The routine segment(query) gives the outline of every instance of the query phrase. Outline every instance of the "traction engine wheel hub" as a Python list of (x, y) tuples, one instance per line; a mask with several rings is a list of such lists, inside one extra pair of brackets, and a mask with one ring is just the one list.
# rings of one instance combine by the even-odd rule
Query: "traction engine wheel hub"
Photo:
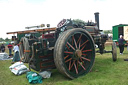
[(79, 49), (78, 48), (75, 52), (75, 56), (78, 58), (80, 58), (82, 55), (82, 51)]

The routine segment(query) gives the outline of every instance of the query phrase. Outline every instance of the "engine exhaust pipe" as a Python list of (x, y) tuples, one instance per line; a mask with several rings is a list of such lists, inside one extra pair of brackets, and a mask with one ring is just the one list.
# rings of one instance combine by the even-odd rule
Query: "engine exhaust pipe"
[(94, 13), (95, 17), (95, 23), (96, 23), (99, 30), (100, 30), (99, 25), (99, 12), (95, 12), (97, 13)]

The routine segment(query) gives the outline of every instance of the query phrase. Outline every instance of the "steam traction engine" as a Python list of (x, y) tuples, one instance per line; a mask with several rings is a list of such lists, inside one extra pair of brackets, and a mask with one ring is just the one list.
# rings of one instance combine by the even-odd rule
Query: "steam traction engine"
[[(87, 24), (80, 22), (76, 22), (70, 19), (64, 19), (58, 24), (56, 28), (49, 28), (51, 27), (40, 29), (30, 30), (13, 32), (9, 32), (6, 34), (13, 34), (17, 33), (17, 38), (14, 39), (19, 43), (20, 52), (20, 56), (23, 61), (23, 62), (27, 62), (29, 63), (29, 67), (37, 71), (41, 71), (51, 69), (57, 68), (61, 73), (70, 78), (73, 79), (86, 74), (90, 71), (94, 63), (95, 57), (95, 52), (99, 52), (100, 54), (107, 53), (112, 53), (112, 57), (113, 61), (116, 61), (117, 56), (116, 51), (116, 45), (114, 42), (112, 45), (112, 51), (107, 51), (103, 50), (105, 49), (104, 45), (107, 39), (107, 35), (104, 35), (99, 32), (102, 30), (99, 30), (99, 13), (95, 13), (95, 17), (96, 23), (88, 22)], [(95, 45), (98, 45), (99, 50), (97, 51), (95, 51)], [(42, 27), (42, 25), (38, 26), (27, 27), (27, 28), (40, 27)]]

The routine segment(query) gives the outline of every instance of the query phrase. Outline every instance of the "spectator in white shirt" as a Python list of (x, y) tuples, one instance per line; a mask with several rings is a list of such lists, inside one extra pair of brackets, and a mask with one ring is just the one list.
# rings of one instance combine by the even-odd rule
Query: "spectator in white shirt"
[(14, 48), (13, 46), (14, 56), (12, 61), (12, 65), (14, 62), (20, 61), (19, 50), (19, 48), (17, 44), (15, 44)]

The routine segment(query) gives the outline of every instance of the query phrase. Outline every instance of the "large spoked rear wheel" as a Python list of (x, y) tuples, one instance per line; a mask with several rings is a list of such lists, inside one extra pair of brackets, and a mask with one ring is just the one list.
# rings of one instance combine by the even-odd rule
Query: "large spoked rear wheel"
[(28, 62), (29, 62), (30, 57), (29, 59), (30, 52), (29, 43), (27, 38), (23, 37), (24, 38), (21, 38), (19, 46), (20, 56), (20, 57), (22, 60), (22, 61), (27, 63)]
[(57, 68), (61, 73), (70, 78), (73, 79), (86, 74), (90, 71), (93, 65), (95, 58), (95, 51), (94, 42), (92, 38), (89, 33), (85, 30), (81, 28), (76, 28), (68, 30), (61, 34), (57, 40), (56, 45), (55, 43), (54, 54), (54, 61)]
[(116, 43), (114, 41), (112, 44), (112, 60), (115, 61), (117, 60), (117, 50)]

